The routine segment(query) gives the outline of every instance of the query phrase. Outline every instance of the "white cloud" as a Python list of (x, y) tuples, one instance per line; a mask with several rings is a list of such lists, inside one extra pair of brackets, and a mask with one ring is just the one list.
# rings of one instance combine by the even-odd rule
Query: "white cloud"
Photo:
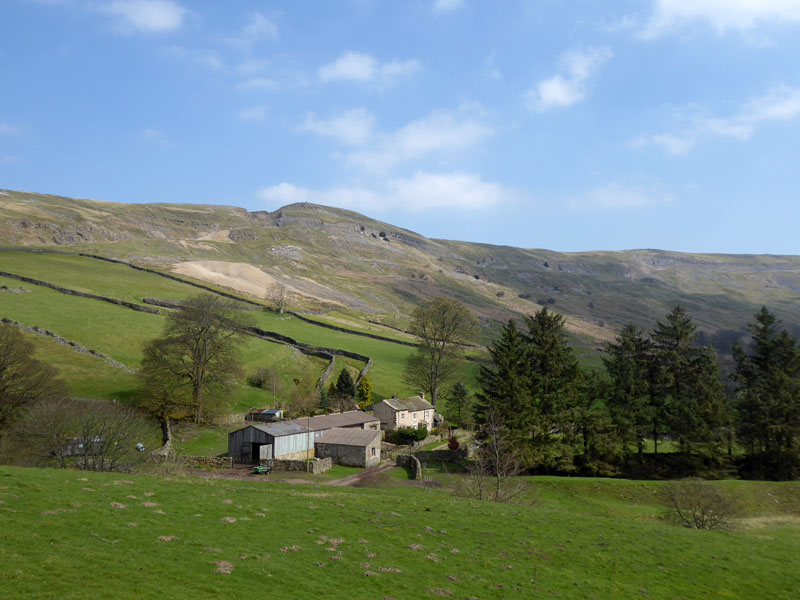
[(320, 191), (296, 186), (290, 183), (284, 183), (259, 190), (256, 196), (274, 208), (297, 202), (309, 202), (364, 211), (383, 211), (395, 209), (415, 213), (441, 209), (470, 210), (481, 210), (517, 197), (517, 193), (496, 183), (483, 181), (479, 176), (463, 172), (435, 173), (417, 172), (412, 177), (391, 179), (380, 190), (359, 186), (334, 188)]
[(239, 118), (243, 120), (258, 121), (264, 121), (266, 117), (267, 107), (263, 106), (249, 107), (251, 108), (242, 109), (238, 114)]
[(588, 93), (588, 84), (590, 79), (599, 67), (614, 55), (608, 47), (590, 48), (575, 50), (564, 54), (559, 62), (564, 72), (539, 82), (534, 89), (529, 90), (526, 94), (526, 100), (528, 107), (540, 112), (553, 108), (562, 108), (570, 106), (585, 99)]
[(674, 200), (672, 196), (668, 194), (639, 186), (624, 185), (613, 181), (605, 185), (592, 190), (587, 197), (588, 204), (601, 208), (624, 209), (640, 208), (669, 203)]
[(100, 10), (117, 18), (120, 30), (126, 33), (132, 32), (155, 33), (174, 31), (181, 27), (188, 11), (178, 4), (170, 0), (114, 0), (101, 6)]
[(372, 136), (374, 125), (374, 115), (362, 107), (345, 111), (336, 116), (326, 120), (317, 118), (314, 113), (309, 113), (299, 128), (303, 131), (311, 132), (324, 137), (331, 137), (343, 143), (351, 145), (362, 145), (369, 141)]
[(419, 61), (413, 60), (381, 62), (374, 57), (358, 52), (346, 51), (332, 63), (319, 67), (318, 76), (323, 83), (338, 81), (349, 81), (373, 84), (381, 88), (390, 87), (396, 83), (399, 78), (410, 76), (420, 68)]
[(730, 30), (747, 31), (766, 24), (777, 24), (800, 23), (800, 3), (796, 0), (655, 0), (654, 13), (639, 34), (646, 39), (652, 39), (692, 22), (705, 22), (720, 33)]
[(247, 48), (252, 46), (261, 41), (274, 41), (278, 39), (279, 35), (278, 27), (269, 19), (258, 12), (250, 13), (248, 22), (237, 35), (228, 38), (228, 42)]
[(346, 158), (348, 163), (371, 171), (384, 171), (398, 164), (415, 160), (436, 152), (458, 152), (475, 145), (495, 133), (493, 129), (472, 117), (446, 111), (437, 111), (422, 119), (411, 123), (390, 134), (381, 136), (373, 146), (350, 153)]
[(463, 0), (434, 0), (432, 7), (434, 11), (439, 12), (450, 12), (462, 8), (464, 4)]
[(735, 115), (728, 117), (717, 117), (699, 109), (690, 107), (677, 112), (676, 119), (679, 123), (676, 131), (642, 136), (631, 141), (634, 147), (653, 145), (660, 146), (667, 152), (674, 155), (686, 154), (700, 141), (714, 137), (724, 137), (742, 140), (747, 140), (764, 124), (776, 121), (791, 121), (800, 115), (800, 88), (781, 86), (763, 96), (746, 102)]

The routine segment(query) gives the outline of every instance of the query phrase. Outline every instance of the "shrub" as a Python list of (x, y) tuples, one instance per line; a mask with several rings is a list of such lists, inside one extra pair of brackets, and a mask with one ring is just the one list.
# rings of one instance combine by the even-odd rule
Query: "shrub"
[(458, 450), (460, 446), (460, 444), (457, 438), (455, 437), (450, 437), (448, 441), (448, 449), (452, 451)]
[(398, 428), (397, 432), (401, 437), (409, 442), (416, 441), (422, 441), (427, 437), (428, 433), (426, 429), (402, 428)]
[(662, 498), (668, 509), (666, 516), (667, 520), (674, 523), (688, 528), (708, 530), (727, 527), (739, 511), (736, 501), (731, 495), (714, 483), (696, 480), (685, 480), (666, 484), (662, 490)]

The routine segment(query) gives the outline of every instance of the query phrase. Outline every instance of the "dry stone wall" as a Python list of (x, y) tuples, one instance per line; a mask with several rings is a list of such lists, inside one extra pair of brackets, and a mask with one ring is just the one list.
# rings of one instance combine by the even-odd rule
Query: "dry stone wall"
[(6, 277), (52, 289), (61, 293), (102, 301), (121, 306), (141, 312), (156, 314), (160, 314), (160, 310), (125, 301), (93, 294), (86, 293), (59, 286), (48, 282), (27, 277), (6, 272), (0, 270), (0, 276)]
[(78, 343), (64, 338), (52, 331), (35, 326), (30, 327), (8, 318), (2, 317), (0, 322), (13, 325), (24, 331), (48, 337), (61, 344), (69, 346), (82, 353), (92, 355), (102, 359), (114, 367), (131, 374), (136, 372), (126, 365), (115, 360), (103, 353), (95, 350), (86, 348)]
[[(333, 467), (333, 460), (330, 458), (321, 458), (323, 459), (314, 458), (309, 461), (303, 460), (275, 460), (271, 461), (273, 470), (278, 471), (303, 472), (309, 472), (313, 474), (321, 474)], [(262, 460), (261, 464), (267, 466), (271, 462), (267, 460)]]

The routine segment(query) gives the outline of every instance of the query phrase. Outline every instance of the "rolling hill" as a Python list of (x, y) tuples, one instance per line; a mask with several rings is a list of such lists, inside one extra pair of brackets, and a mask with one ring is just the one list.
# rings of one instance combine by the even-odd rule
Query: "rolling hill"
[(427, 238), (351, 211), (306, 203), (289, 205), (271, 213), (225, 206), (180, 204), (120, 204), (5, 190), (0, 192), (0, 245), (6, 247), (45, 248), (117, 258), (218, 285), (254, 297), (266, 298), (278, 284), (286, 287), (292, 308), (324, 314), (329, 321), (369, 327), (405, 329), (410, 312), (419, 300), (443, 294), (463, 301), (480, 318), (486, 343), (500, 323), (546, 305), (565, 315), (576, 345), (589, 349), (612, 338), (622, 324), (632, 321), (648, 329), (673, 306), (681, 303), (697, 321), (704, 339), (724, 352), (742, 335), (753, 313), (764, 303), (795, 333), (800, 332), (800, 256), (692, 254), (655, 250), (566, 253)]

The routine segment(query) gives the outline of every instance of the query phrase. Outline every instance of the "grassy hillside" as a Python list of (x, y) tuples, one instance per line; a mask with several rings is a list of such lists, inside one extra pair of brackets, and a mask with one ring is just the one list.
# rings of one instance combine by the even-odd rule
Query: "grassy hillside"
[[(0, 317), (10, 318), (28, 326), (36, 326), (53, 331), (67, 339), (103, 353), (133, 369), (140, 366), (142, 345), (148, 340), (160, 335), (165, 321), (165, 316), (139, 312), (101, 301), (68, 295), (37, 285), (0, 276), (0, 286), (26, 289), (24, 293), (0, 292)], [(145, 297), (173, 300), (180, 300), (203, 292), (196, 287), (121, 265), (86, 257), (31, 253), (0, 250), (0, 270), (44, 281), (75, 290), (140, 304)], [(369, 375), (377, 398), (389, 397), (394, 393), (410, 395), (418, 390), (409, 390), (402, 380), (402, 372), (410, 347), (315, 326), (287, 314), (281, 315), (256, 309), (245, 313), (245, 317), (262, 329), (276, 332), (310, 345), (349, 350), (372, 357), (374, 365)], [(136, 384), (135, 378), (106, 364), (98, 371), (92, 366), (98, 359), (43, 340), (39, 344), (40, 356), (60, 367), (76, 394), (104, 398), (131, 398)], [(287, 346), (249, 337), (242, 346), (245, 376), (264, 366), (275, 366), (282, 374), (283, 384), (277, 400), (285, 400), (292, 388), (294, 378), (309, 368), (319, 377), (328, 365), (323, 359), (306, 356)], [(232, 398), (231, 409), (240, 410), (272, 402), (272, 394), (246, 386), (243, 381)], [(326, 319), (329, 324), (407, 340), (410, 336), (340, 316)], [(465, 382), (473, 381), (477, 367), (475, 363), (466, 363), (462, 377)], [(341, 365), (348, 364), (359, 370), (365, 365), (350, 359), (341, 359)]]
[(384, 489), (356, 489), (253, 481), (243, 482), (0, 467), (0, 570), (5, 598), (173, 597), (212, 598), (229, 597), (324, 598), (577, 598), (796, 598), (800, 594), (798, 484), (724, 483), (745, 499), (751, 516), (732, 531), (706, 532), (679, 528), (660, 521), (655, 492), (658, 483), (542, 478), (530, 479), (530, 505), (497, 505), (459, 499), (444, 491), (399, 485)]
[(565, 253), (431, 239), (350, 211), (304, 203), (287, 206), (274, 212), (249, 212), (234, 207), (189, 205), (127, 205), (6, 191), (0, 213), (0, 244), (8, 246), (38, 246), (90, 252), (186, 272), (221, 285), (263, 296), (276, 284), (286, 285), (294, 308), (332, 311), (347, 318), (367, 318), (403, 328), (413, 307), (421, 299), (443, 294), (462, 300), (481, 319), (484, 343), (504, 320), (529, 313), (544, 304), (566, 315), (574, 342), (588, 350), (611, 338), (625, 322), (632, 321), (648, 329), (677, 303), (686, 307), (710, 342), (726, 353), (757, 309), (764, 303), (795, 331), (800, 331), (800, 314), (795, 310), (800, 297), (800, 256), (774, 256), (690, 254), (653, 250)]

